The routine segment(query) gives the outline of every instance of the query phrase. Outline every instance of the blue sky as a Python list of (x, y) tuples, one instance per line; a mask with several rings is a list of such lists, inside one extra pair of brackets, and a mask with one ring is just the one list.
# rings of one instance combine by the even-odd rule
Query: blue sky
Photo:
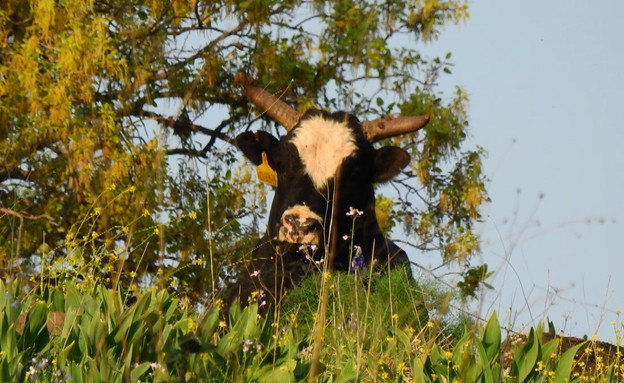
[(567, 0), (539, 0), (517, 1), (483, 0), (470, 3), (471, 18), (465, 23), (447, 27), (438, 40), (423, 48), (430, 55), (452, 52), (453, 74), (441, 80), (442, 90), (462, 85), (470, 94), (471, 143), (485, 148), (488, 153), (485, 170), (490, 180), (488, 188), (492, 201), (484, 210), (484, 221), (480, 228), (483, 240), (483, 260), (498, 271), (491, 281), (497, 290), (486, 294), (481, 303), (482, 315), (496, 310), (518, 329), (547, 317), (563, 332), (577, 336), (598, 334), (605, 341), (613, 340), (616, 334), (610, 322), (618, 320), (617, 310), (624, 310), (624, 184), (624, 127), (620, 117), (624, 108), (624, 2), (613, 0), (587, 2)]
[[(624, 313), (618, 318), (617, 310), (624, 310), (624, 187), (624, 127), (620, 120), (624, 105), (624, 2), (619, 0), (530, 0), (518, 1), (481, 0), (470, 2), (471, 19), (462, 24), (446, 26), (438, 40), (417, 48), (430, 57), (452, 53), (453, 73), (442, 78), (439, 86), (451, 96), (454, 86), (462, 86), (470, 95), (471, 145), (484, 147), (488, 153), (484, 171), (490, 179), (488, 189), (492, 201), (484, 210), (484, 220), (479, 229), (482, 237), (482, 260), (498, 271), (489, 282), (496, 288), (483, 297), (478, 308), (485, 318), (494, 310), (517, 330), (548, 317), (564, 334), (578, 336), (597, 334), (604, 341), (613, 341), (616, 334), (610, 322), (624, 322)], [(414, 260), (426, 266), (438, 266), (440, 254), (413, 254)]]

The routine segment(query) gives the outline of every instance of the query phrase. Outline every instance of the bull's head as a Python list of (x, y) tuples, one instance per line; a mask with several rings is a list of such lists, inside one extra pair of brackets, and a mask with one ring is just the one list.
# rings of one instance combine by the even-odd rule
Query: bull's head
[[(363, 246), (371, 241), (366, 237), (381, 236), (375, 213), (374, 183), (389, 181), (411, 162), (409, 154), (399, 147), (387, 146), (377, 149), (373, 148), (372, 143), (381, 139), (402, 134), (420, 129), (429, 121), (427, 116), (387, 119), (361, 123), (352, 115), (342, 112), (332, 113), (316, 110), (311, 110), (302, 114), (253, 84), (252, 80), (241, 74), (237, 74), (237, 83), (243, 87), (248, 98), (274, 120), (286, 128), (289, 132), (279, 139), (265, 132), (247, 132), (238, 136), (236, 142), (246, 157), (259, 166), (266, 162), (277, 174), (276, 190), (269, 218), (268, 237), (284, 244), (303, 245), (316, 245), (322, 248), (328, 243), (332, 232), (334, 237), (353, 236), (353, 244)], [(353, 227), (354, 217), (348, 217), (347, 213), (357, 210), (364, 215), (356, 220), (357, 227)], [(366, 254), (372, 254), (375, 249), (364, 249)], [(385, 247), (383, 243), (376, 243), (377, 248)], [(341, 246), (336, 246), (337, 252), (341, 253)], [(338, 257), (336, 263), (345, 263)]]

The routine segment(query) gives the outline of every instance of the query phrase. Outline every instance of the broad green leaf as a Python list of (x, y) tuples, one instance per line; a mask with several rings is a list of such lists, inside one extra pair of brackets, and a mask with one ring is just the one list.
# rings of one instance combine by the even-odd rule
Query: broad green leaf
[(343, 367), (341, 372), (340, 373), (337, 377), (334, 383), (346, 383), (352, 381), (356, 378), (357, 374), (357, 372), (355, 369), (355, 363), (353, 359), (350, 359)]
[(574, 346), (570, 348), (561, 355), (557, 364), (555, 371), (554, 382), (557, 383), (563, 383), (568, 382), (574, 361), (574, 358), (578, 350), (588, 342), (586, 341)]
[(416, 356), (413, 360), (412, 367), (412, 372), (414, 376), (414, 379), (415, 383), (424, 383), (426, 382), (425, 378), (426, 374), (425, 369), (425, 364), (421, 358)]
[(217, 328), (219, 321), (219, 311), (216, 307), (213, 308), (207, 313), (205, 315), (199, 326), (199, 330), (198, 335), (204, 339), (211, 339), (213, 335)]
[(494, 378), (492, 369), (491, 365), (495, 364), (491, 362), (491, 358), (488, 354), (483, 344), (479, 340), (475, 340), (475, 346), (477, 353), (477, 362), (475, 366), (479, 368), (483, 377), (483, 383), (494, 383)]
[(527, 377), (533, 372), (537, 361), (540, 349), (540, 342), (537, 338), (534, 329), (531, 329), (527, 344), (521, 349), (519, 355), (518, 353), (513, 357), (518, 367), (518, 378), (520, 382), (524, 382)]
[(140, 364), (134, 368), (132, 370), (130, 374), (131, 381), (133, 382), (137, 382), (142, 375), (150, 369), (150, 362), (145, 362), (141, 364)]
[(486, 352), (486, 355), (488, 359), (488, 363), (492, 363), (496, 359), (499, 357), (501, 340), (501, 333), (500, 324), (498, 320), (497, 314), (495, 311), (490, 318), (485, 328), (483, 336), (483, 346)]
[(557, 353), (559, 349), (560, 339), (559, 337), (554, 337), (554, 338), (542, 346), (542, 359), (544, 363), (546, 363), (550, 360), (552, 355)]

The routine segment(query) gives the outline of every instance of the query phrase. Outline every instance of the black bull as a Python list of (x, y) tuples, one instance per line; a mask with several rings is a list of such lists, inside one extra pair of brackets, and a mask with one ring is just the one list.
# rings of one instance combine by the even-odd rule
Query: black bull
[(361, 123), (352, 115), (343, 112), (331, 113), (312, 110), (302, 115), (298, 123), (285, 135), (278, 139), (265, 132), (247, 132), (237, 136), (236, 143), (245, 156), (256, 165), (261, 165), (265, 153), (265, 160), (277, 174), (277, 185), (269, 216), (267, 232), (257, 245), (250, 260), (243, 267), (234, 294), (244, 303), (255, 290), (265, 293), (265, 301), (278, 304), (286, 290), (292, 287), (307, 274), (325, 261), (335, 270), (348, 270), (354, 267), (369, 267), (373, 259), (379, 267), (408, 263), (407, 254), (382, 234), (375, 213), (374, 183), (389, 181), (411, 162), (409, 154), (402, 149), (390, 146), (375, 149), (363, 131)]

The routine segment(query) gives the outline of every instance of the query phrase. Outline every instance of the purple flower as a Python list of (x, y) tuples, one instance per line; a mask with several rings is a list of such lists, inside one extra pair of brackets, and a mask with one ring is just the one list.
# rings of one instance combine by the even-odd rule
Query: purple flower
[(365, 258), (363, 255), (362, 250), (360, 246), (355, 246), (355, 254), (352, 259), (351, 268), (351, 272), (354, 272), (359, 269), (362, 270), (366, 267)]

